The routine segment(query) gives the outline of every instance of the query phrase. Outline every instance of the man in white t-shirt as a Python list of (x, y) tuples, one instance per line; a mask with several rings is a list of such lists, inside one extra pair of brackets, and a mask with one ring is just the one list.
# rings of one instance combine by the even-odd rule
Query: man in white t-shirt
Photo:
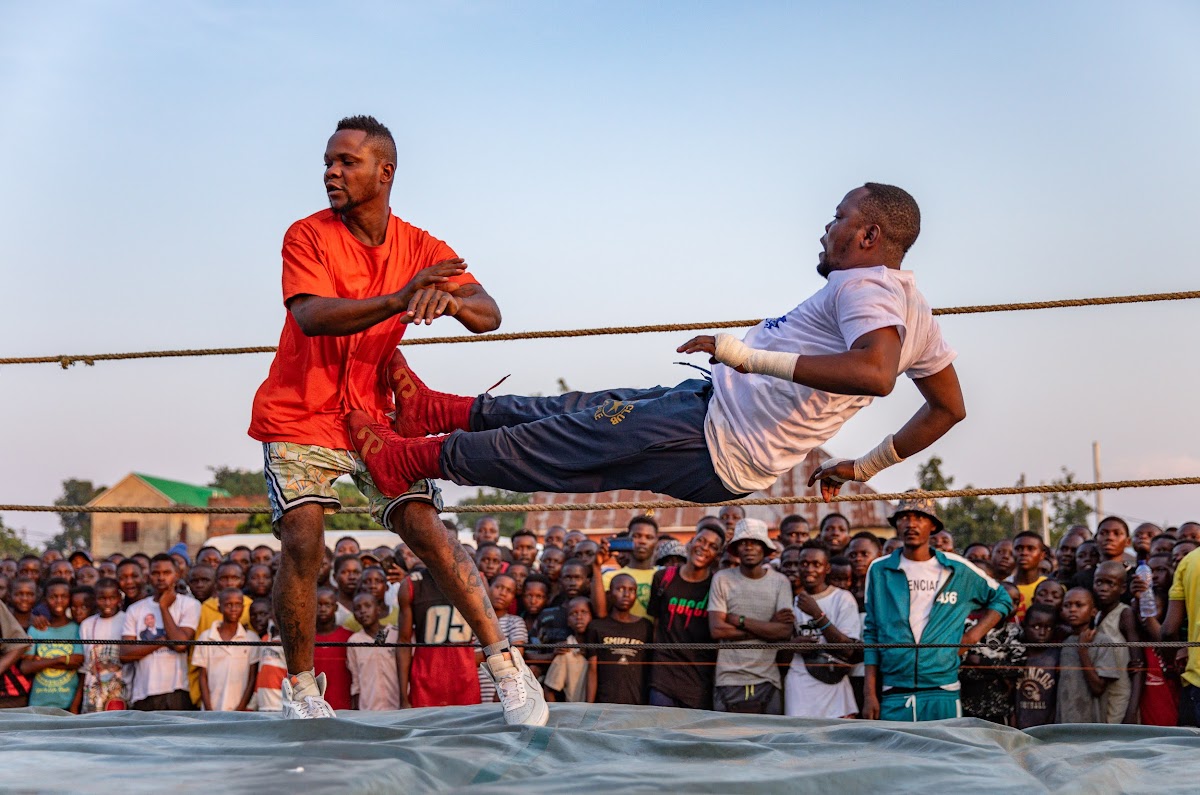
[[(788, 547), (781, 557), (780, 570), (792, 583), (796, 641), (822, 645), (828, 643), (856, 643), (862, 633), (857, 603), (851, 593), (828, 584), (826, 579), (830, 571), (829, 552), (823, 541), (809, 540), (800, 547)], [(785, 679), (785, 715), (798, 717), (853, 718), (859, 710), (849, 676), (851, 665), (840, 666), (839, 662), (851, 660), (854, 655), (844, 650), (834, 655), (837, 659), (815, 657), (816, 649), (809, 653), (797, 652), (793, 657)], [(821, 681), (809, 671), (809, 663), (823, 667), (814, 669), (836, 681)]]
[[(711, 380), (688, 380), (672, 388), (626, 389), (536, 397), (481, 395), (473, 399), (433, 392), (417, 379), (396, 405), (412, 438), (403, 438), (359, 410), (346, 417), (351, 438), (377, 484), (386, 494), (401, 494), (422, 477), (522, 491), (593, 492), (621, 489), (649, 490), (700, 502), (725, 501), (767, 488), (783, 473), (791, 470), (875, 397), (890, 394), (900, 373), (911, 377), (927, 402), (902, 428), (859, 459), (828, 461), (812, 475), (827, 500), (848, 480), (862, 481), (931, 445), (966, 415), (953, 361), (955, 353), (946, 343), (912, 272), (899, 270), (903, 257), (919, 235), (920, 211), (910, 194), (893, 186), (869, 183), (846, 194), (826, 228), (817, 270), (829, 283), (789, 313), (761, 322), (741, 340), (726, 334), (696, 337), (678, 348), (679, 353), (708, 353), (714, 366)], [(450, 435), (427, 436), (447, 428), (444, 420), (467, 400), (470, 411), (460, 410)]]
[[(189, 641), (194, 638), (200, 615), (201, 603), (190, 596), (176, 594), (175, 587), (179, 574), (171, 557), (164, 553), (151, 558), (149, 575), (154, 595), (133, 603), (126, 612), (122, 636), (124, 640), (152, 640)], [(193, 710), (188, 680), (187, 647), (152, 643), (122, 645), (119, 659), (124, 663), (137, 663), (132, 685), (131, 708), (142, 710)]]

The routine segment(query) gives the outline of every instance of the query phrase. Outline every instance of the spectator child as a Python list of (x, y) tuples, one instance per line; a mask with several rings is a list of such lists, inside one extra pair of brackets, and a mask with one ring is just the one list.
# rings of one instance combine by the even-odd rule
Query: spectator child
[(853, 591), (854, 586), (853, 577), (853, 562), (848, 558), (841, 555), (835, 555), (830, 558), (830, 571), (827, 577), (827, 584), (842, 590)]
[(589, 572), (579, 560), (571, 559), (563, 565), (559, 582), (559, 593), (551, 602), (551, 606), (559, 606), (564, 605), (570, 600), (580, 596), (587, 596), (585, 589), (589, 582)]
[[(1010, 581), (1001, 584), (1015, 608), (995, 627), (987, 632), (980, 642), (970, 648), (964, 660), (960, 675), (962, 712), (965, 717), (975, 717), (1003, 725), (1009, 725), (1014, 702), (1013, 692), (1023, 664), (1026, 651), (1020, 640), (1022, 628), (1018, 620), (1016, 607), (1023, 597), (1017, 585)], [(978, 611), (969, 617), (968, 625), (972, 626), (984, 611)]]
[[(193, 654), (192, 663), (198, 669), (202, 707), (208, 711), (245, 711), (253, 694), (259, 656), (257, 647), (231, 645), (227, 646), (197, 646)], [(207, 629), (198, 639), (203, 641), (258, 642), (259, 636), (252, 630), (247, 630), (241, 622), (244, 604), (242, 591), (228, 587), (219, 592), (218, 597), (222, 620)]]
[[(348, 647), (329, 647), (315, 646), (314, 651), (314, 668), (318, 681), (324, 676), (326, 685), (324, 697), (333, 709), (352, 709), (351, 683), (347, 660)], [(339, 607), (339, 592), (327, 586), (317, 589), (315, 642), (344, 642), (349, 640), (353, 633), (337, 622)], [(353, 566), (359, 566), (358, 560), (352, 556), (342, 556), (353, 561)], [(350, 565), (344, 563), (343, 572)]]
[[(1014, 725), (1020, 729), (1055, 723), (1061, 649), (1057, 648), (1035, 648), (1027, 650), (1025, 662), (1015, 689)], [(1025, 613), (1022, 641), (1026, 643), (1040, 644), (1053, 642), (1058, 622), (1058, 610), (1035, 601)]]
[[(371, 594), (376, 600), (378, 611), (379, 620), (382, 626), (395, 626), (398, 614), (387, 605), (388, 586), (387, 575), (381, 566), (372, 565), (365, 567), (359, 579), (359, 593), (365, 592)], [(357, 615), (353, 615), (342, 624), (353, 632), (357, 632), (363, 629), (358, 620)]]
[(26, 651), (21, 664), (22, 674), (33, 679), (29, 698), (29, 706), (51, 706), (78, 713), (80, 700), (78, 670), (84, 661), (78, 625), (67, 617), (70, 599), (70, 584), (63, 578), (52, 578), (46, 583), (45, 600), (49, 613), (49, 625), (46, 629), (30, 628), (29, 635), (33, 643)]
[(562, 567), (566, 560), (563, 550), (549, 545), (543, 551), (539, 563), (539, 571), (550, 581), (550, 599), (553, 600), (558, 595), (558, 584), (561, 573)]
[[(283, 680), (287, 677), (287, 665), (281, 646), (259, 647), (259, 663), (255, 683), (255, 694), (250, 705), (253, 710), (265, 712), (281, 712), (281, 688)], [(261, 598), (252, 601), (250, 615), (251, 628), (262, 640), (279, 641), (279, 634), (273, 623), (272, 605), (269, 599)]]
[[(121, 663), (119, 646), (90, 644), (84, 646), (83, 687), (82, 711), (86, 713), (125, 709), (128, 704), (130, 683), (133, 671), (132, 666)], [(96, 614), (89, 617), (80, 624), (80, 638), (86, 640), (121, 640), (125, 617), (121, 609), (122, 595), (117, 582), (110, 578), (102, 578), (95, 586)]]
[(75, 582), (77, 586), (83, 586), (94, 587), (100, 576), (98, 570), (91, 565), (85, 565), (76, 570), (75, 575)]
[(244, 594), (252, 599), (267, 597), (271, 595), (273, 583), (273, 575), (270, 565), (266, 563), (256, 563), (251, 565), (246, 578)]
[[(1102, 563), (1096, 568), (1093, 579), (1093, 591), (1097, 607), (1096, 642), (1117, 643), (1124, 641), (1135, 642), (1139, 640), (1132, 609), (1121, 601), (1126, 589), (1127, 573), (1125, 565), (1121, 561), (1109, 560)], [(1144, 675), (1144, 657), (1140, 648), (1117, 647), (1111, 649), (1115, 661), (1114, 666), (1117, 675), (1101, 696), (1101, 722), (1136, 724)]]
[(123, 610), (128, 610), (130, 606), (146, 597), (145, 578), (142, 568), (136, 560), (126, 558), (117, 565), (117, 575), (119, 586), (123, 593)]
[[(501, 632), (512, 646), (523, 651), (529, 636), (524, 620), (510, 611), (510, 607), (516, 600), (516, 580), (507, 573), (501, 573), (494, 576), (489, 587), (489, 597), (494, 610), (497, 614)], [(478, 673), (482, 703), (488, 703), (497, 700), (496, 688), (491, 678), (487, 673), (483, 664), (482, 651), (476, 655), (479, 666)]]
[(333, 582), (336, 586), (336, 597), (338, 605), (336, 612), (336, 623), (343, 624), (349, 619), (353, 617), (353, 600), (358, 591), (359, 582), (363, 571), (363, 567), (356, 553), (352, 554), (338, 554), (333, 563)]
[(1056, 723), (1103, 723), (1105, 713), (1101, 708), (1101, 698), (1106, 690), (1120, 675), (1113, 647), (1090, 647), (1097, 633), (1094, 623), (1097, 613), (1095, 598), (1090, 590), (1083, 588), (1071, 588), (1063, 600), (1062, 617), (1072, 632), (1061, 651), (1056, 713)]
[(87, 618), (95, 613), (96, 609), (94, 589), (90, 586), (76, 585), (70, 589), (70, 618), (77, 624), (81, 624)]
[(215, 569), (206, 565), (198, 564), (189, 569), (187, 583), (193, 597), (202, 603), (209, 599), (213, 594), (216, 586)]
[[(1140, 704), (1140, 720), (1143, 725), (1174, 726), (1179, 725), (1181, 685), (1168, 656), (1165, 659), (1158, 648), (1143, 648), (1143, 652), (1146, 662), (1146, 669)], [(1143, 618), (1138, 609), (1140, 596), (1146, 591), (1145, 583), (1139, 578), (1134, 578), (1131, 583), (1134, 610), (1131, 610), (1137, 622), (1140, 640), (1151, 641), (1160, 640), (1161, 625), (1165, 620), (1168, 607), (1171, 576), (1169, 554), (1152, 554), (1146, 559), (1152, 573), (1151, 589), (1157, 605), (1157, 614), (1152, 618)], [(1159, 622), (1158, 627), (1153, 626), (1155, 621)]]
[[(400, 708), (398, 661), (398, 647), (381, 646), (376, 648), (358, 647), (347, 648), (347, 665), (350, 671), (352, 708), (371, 711), (395, 710)], [(370, 591), (362, 590), (355, 598), (353, 605), (356, 622), (361, 628), (348, 639), (353, 643), (375, 642), (382, 634), (384, 643), (397, 643), (399, 634), (395, 626), (384, 627), (380, 622), (382, 609), (376, 597)]]
[[(560, 697), (570, 702), (587, 702), (588, 664), (581, 650), (564, 648), (557, 650), (544, 678), (544, 685), (554, 693), (547, 693), (547, 701)], [(568, 646), (581, 643), (586, 636), (586, 630), (593, 617), (590, 602), (586, 597), (575, 597), (566, 604), (565, 609), (567, 626), (570, 633), (563, 642)]]
[(585, 630), (584, 642), (588, 644), (621, 644), (618, 648), (590, 649), (584, 653), (588, 661), (587, 702), (641, 705), (646, 703), (646, 660), (649, 653), (638, 647), (653, 640), (654, 624), (646, 618), (637, 616), (631, 612), (637, 603), (639, 584), (633, 576), (623, 572), (611, 577), (607, 599), (610, 610), (608, 617), (592, 619)]
[(494, 576), (502, 571), (504, 567), (504, 563), (500, 547), (493, 541), (480, 544), (475, 556), (476, 564), (480, 572), (489, 583)]
[(550, 589), (550, 583), (542, 574), (534, 573), (529, 575), (525, 581), (521, 596), (521, 602), (522, 608), (519, 614), (525, 621), (528, 635), (536, 638), (533, 628), (538, 617), (546, 605)]
[(1032, 603), (1041, 605), (1051, 608), (1057, 616), (1061, 608), (1066, 591), (1062, 583), (1054, 579), (1045, 579), (1034, 589)]

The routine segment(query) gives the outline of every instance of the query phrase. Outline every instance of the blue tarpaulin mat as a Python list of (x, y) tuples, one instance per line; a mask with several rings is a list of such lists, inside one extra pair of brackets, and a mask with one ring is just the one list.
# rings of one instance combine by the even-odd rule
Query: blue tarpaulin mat
[(648, 707), (554, 704), (546, 728), (505, 727), (498, 705), (381, 712), (342, 712), (336, 720), (290, 721), (254, 713), (167, 713), (114, 712), (80, 716), (49, 709), (0, 710), (0, 790), (7, 792), (186, 793), (426, 792), (443, 790), (504, 793), (657, 792), (791, 793), (926, 792), (930, 793), (1139, 792), (1197, 792), (1200, 788), (1200, 730), (1133, 726), (1077, 725), (1049, 726), (1023, 732), (968, 718), (915, 724), (752, 716)]

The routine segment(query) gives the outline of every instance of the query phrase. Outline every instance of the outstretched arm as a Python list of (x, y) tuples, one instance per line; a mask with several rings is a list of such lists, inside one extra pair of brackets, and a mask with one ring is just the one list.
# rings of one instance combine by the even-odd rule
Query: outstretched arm
[(714, 336), (703, 335), (695, 337), (676, 350), (681, 353), (709, 353), (711, 363), (723, 363), (743, 373), (757, 373), (775, 376), (816, 389), (837, 394), (885, 396), (893, 389), (897, 375), (901, 346), (900, 335), (894, 326), (865, 333), (844, 353), (808, 356), (791, 353), (756, 350), (747, 346), (735, 337), (725, 334)]
[(831, 459), (816, 469), (809, 480), (810, 487), (820, 480), (822, 498), (827, 501), (838, 493), (842, 484), (848, 481), (867, 481), (883, 468), (899, 462), (926, 449), (966, 417), (965, 403), (953, 364), (936, 373), (914, 381), (926, 402), (901, 429), (874, 450), (856, 461), (845, 459)]

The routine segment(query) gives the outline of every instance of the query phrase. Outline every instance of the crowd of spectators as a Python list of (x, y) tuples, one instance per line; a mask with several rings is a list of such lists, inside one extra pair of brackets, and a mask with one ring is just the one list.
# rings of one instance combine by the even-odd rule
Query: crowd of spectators
[[(1089, 722), (1195, 725), (1200, 689), (1200, 655), (1195, 650), (1123, 645), (1127, 642), (1183, 640), (1200, 607), (1200, 523), (1166, 529), (1105, 517), (1095, 531), (1072, 526), (1052, 551), (1032, 532), (956, 551), (953, 530), (943, 527), (931, 503), (903, 503), (891, 519), (897, 535), (885, 542), (869, 531), (854, 533), (844, 515), (828, 513), (815, 528), (800, 516), (787, 516), (776, 533), (732, 505), (700, 521), (686, 544), (660, 533), (653, 517), (636, 517), (622, 534), (599, 541), (557, 526), (540, 537), (521, 529), (502, 547), (495, 518), (479, 519), (471, 546), (505, 636), (524, 653), (552, 700), (633, 704), (799, 716), (914, 720), (963, 714), (1022, 728), (1050, 723)], [(278, 710), (286, 664), (280, 646), (190, 645), (170, 641), (278, 641), (271, 596), (279, 555), (269, 546), (200, 549), (193, 559), (181, 544), (166, 553), (94, 560), (85, 550), (0, 560), (0, 636), (29, 642), (0, 646), (0, 707), (53, 706), (76, 712), (133, 709)], [(364, 550), (348, 536), (326, 553), (317, 592), (317, 642), (460, 644), (412, 648), (383, 645), (317, 647), (315, 668), (327, 678), (326, 698), (335, 709), (381, 710), (480, 703), (496, 699), (470, 629), (416, 557), (403, 545)], [(80, 644), (80, 640), (119, 640), (126, 644)], [(1136, 574), (1143, 562), (1152, 576)]]

